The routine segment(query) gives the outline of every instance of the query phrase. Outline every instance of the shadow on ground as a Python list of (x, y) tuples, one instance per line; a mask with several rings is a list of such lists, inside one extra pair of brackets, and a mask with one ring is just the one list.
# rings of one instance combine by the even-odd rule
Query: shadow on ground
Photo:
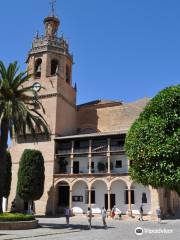
[[(89, 230), (88, 226), (87, 225), (77, 224), (69, 224), (69, 226), (68, 226), (65, 224), (61, 224), (41, 223), (40, 226), (42, 228), (60, 229), (64, 229), (68, 228), (66, 229), (77, 230)], [(104, 227), (102, 226), (92, 225), (92, 229), (104, 229)], [(116, 228), (111, 226), (109, 227), (107, 228)]]
[(180, 219), (180, 211), (176, 212), (176, 213), (172, 215), (173, 214), (170, 214), (163, 219), (167, 220), (169, 220), (167, 219), (172, 220), (176, 220)]

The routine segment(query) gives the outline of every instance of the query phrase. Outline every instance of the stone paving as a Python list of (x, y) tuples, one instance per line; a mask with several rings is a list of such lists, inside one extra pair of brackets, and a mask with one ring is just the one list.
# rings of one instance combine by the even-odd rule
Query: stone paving
[[(154, 221), (146, 221), (140, 222), (136, 220), (117, 220), (107, 219), (108, 229), (106, 230), (102, 227), (102, 223), (101, 218), (93, 218), (92, 225), (92, 229), (88, 231), (86, 216), (81, 217), (74, 217), (70, 219), (70, 225), (68, 228), (65, 224), (65, 218), (40, 218), (39, 221), (41, 227), (37, 229), (29, 230), (5, 231), (0, 231), (0, 240), (16, 240), (14, 239), (27, 240), (33, 239), (38, 240), (48, 240), (50, 239), (55, 240), (59, 239), (68, 240), (111, 240), (109, 239), (116, 240), (122, 239), (125, 240), (140, 240), (138, 239), (147, 240), (161, 240), (159, 239), (168, 240), (176, 240), (180, 239), (180, 220), (164, 220), (161, 224)], [(135, 229), (140, 226), (144, 232), (142, 235), (135, 235)], [(141, 229), (138, 231), (142, 231)]]

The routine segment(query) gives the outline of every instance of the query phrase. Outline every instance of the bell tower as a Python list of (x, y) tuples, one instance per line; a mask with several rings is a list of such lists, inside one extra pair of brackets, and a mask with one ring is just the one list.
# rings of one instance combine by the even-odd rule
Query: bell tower
[(60, 22), (59, 18), (54, 15), (54, 5), (52, 5), (52, 14), (44, 19), (45, 34), (41, 37), (38, 32), (33, 41), (31, 49), (28, 54), (27, 65), (28, 65), (29, 73), (33, 74), (33, 77), (31, 78), (29, 83), (34, 86), (34, 90), (37, 91), (38, 96), (41, 101), (46, 112), (45, 117), (50, 127), (51, 131), (53, 135), (62, 135), (71, 134), (75, 133), (76, 129), (76, 87), (72, 87), (72, 73), (73, 57), (69, 51), (69, 46), (67, 42), (63, 36), (58, 37), (58, 29), (60, 26)]

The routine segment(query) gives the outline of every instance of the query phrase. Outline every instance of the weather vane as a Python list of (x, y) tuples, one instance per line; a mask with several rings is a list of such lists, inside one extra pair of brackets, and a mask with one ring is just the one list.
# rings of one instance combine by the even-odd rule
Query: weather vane
[(55, 16), (55, 8), (56, 0), (50, 0), (50, 4), (52, 12), (52, 16)]

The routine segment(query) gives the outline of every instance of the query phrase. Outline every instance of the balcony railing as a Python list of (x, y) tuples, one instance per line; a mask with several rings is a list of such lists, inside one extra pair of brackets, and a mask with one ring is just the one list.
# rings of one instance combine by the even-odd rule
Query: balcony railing
[(71, 154), (71, 149), (60, 149), (58, 150), (57, 151), (57, 155), (65, 155), (68, 154), (66, 155)]
[(87, 148), (75, 148), (74, 151), (75, 154), (80, 153), (78, 154), (87, 153), (89, 152), (89, 149)]
[[(128, 168), (124, 168), (118, 169), (114, 168), (109, 172), (112, 174), (124, 173), (128, 173)], [(73, 174), (87, 174), (89, 173), (89, 169), (84, 167), (85, 168), (81, 167), (79, 168), (79, 172), (73, 172)], [(105, 171), (99, 171), (99, 169), (97, 168), (93, 168), (95, 169), (91, 169), (91, 174), (104, 174), (108, 173), (108, 171), (106, 168)], [(65, 171), (63, 171), (63, 172), (59, 170), (60, 171), (55, 171), (55, 174), (71, 174), (71, 167), (66, 167)]]

